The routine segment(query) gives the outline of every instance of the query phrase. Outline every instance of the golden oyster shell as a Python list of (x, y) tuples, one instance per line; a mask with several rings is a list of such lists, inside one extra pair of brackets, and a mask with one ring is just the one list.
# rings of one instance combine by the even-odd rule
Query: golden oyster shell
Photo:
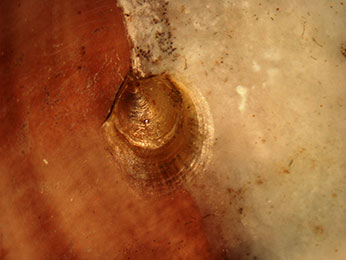
[(134, 185), (151, 191), (157, 190), (166, 191), (174, 189), (186, 181), (190, 181), (193, 176), (204, 171), (211, 156), (211, 149), (213, 137), (213, 127), (208, 108), (202, 96), (197, 92), (177, 84), (167, 73), (155, 76), (138, 79), (131, 75), (127, 77), (117, 93), (113, 109), (110, 116), (104, 124), (105, 132), (110, 145), (110, 150), (116, 162)]

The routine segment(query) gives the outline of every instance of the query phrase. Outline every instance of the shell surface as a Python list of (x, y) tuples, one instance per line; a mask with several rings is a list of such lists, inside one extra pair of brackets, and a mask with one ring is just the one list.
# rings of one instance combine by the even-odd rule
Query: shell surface
[(186, 181), (190, 181), (194, 175), (204, 171), (211, 156), (211, 148), (213, 136), (213, 128), (207, 105), (201, 95), (197, 92), (177, 84), (167, 73), (155, 76), (138, 79), (132, 76), (128, 76), (117, 94), (112, 112), (104, 125), (106, 136), (109, 142), (111, 152), (116, 162), (132, 183), (139, 187), (152, 191), (157, 190), (166, 191), (178, 187)]

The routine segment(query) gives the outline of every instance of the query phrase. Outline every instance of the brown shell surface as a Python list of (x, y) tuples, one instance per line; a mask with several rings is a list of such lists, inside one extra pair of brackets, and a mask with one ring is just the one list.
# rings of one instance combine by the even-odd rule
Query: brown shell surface
[(105, 133), (110, 145), (110, 150), (117, 164), (135, 186), (150, 191), (169, 191), (192, 179), (194, 175), (204, 172), (210, 159), (213, 131), (212, 123), (207, 106), (203, 98), (197, 91), (193, 91), (177, 83), (167, 73), (146, 78), (138, 79), (131, 75), (126, 78), (116, 97), (113, 109), (110, 116), (104, 124)]

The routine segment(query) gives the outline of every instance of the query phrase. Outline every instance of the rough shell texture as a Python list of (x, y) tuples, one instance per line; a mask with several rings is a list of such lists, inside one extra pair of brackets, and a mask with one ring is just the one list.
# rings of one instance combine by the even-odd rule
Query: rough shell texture
[(197, 92), (177, 84), (167, 73), (155, 76), (138, 79), (130, 75), (126, 78), (116, 97), (111, 115), (104, 125), (106, 136), (110, 144), (110, 150), (116, 162), (129, 179), (135, 186), (151, 191), (169, 191), (192, 179), (194, 175), (204, 171), (211, 156), (211, 148), (213, 136), (213, 128), (207, 106), (202, 96)]

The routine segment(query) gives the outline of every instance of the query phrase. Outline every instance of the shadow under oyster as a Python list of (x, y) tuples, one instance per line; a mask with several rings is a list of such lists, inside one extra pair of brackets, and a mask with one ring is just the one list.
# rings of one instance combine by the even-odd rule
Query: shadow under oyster
[(199, 93), (176, 83), (168, 73), (144, 78), (138, 78), (128, 74), (117, 94), (111, 114), (104, 124), (106, 136), (110, 144), (111, 152), (116, 162), (135, 186), (151, 191), (169, 191), (192, 179), (193, 176), (205, 170), (207, 164), (211, 156), (211, 148), (213, 137), (213, 128), (207, 104)]

